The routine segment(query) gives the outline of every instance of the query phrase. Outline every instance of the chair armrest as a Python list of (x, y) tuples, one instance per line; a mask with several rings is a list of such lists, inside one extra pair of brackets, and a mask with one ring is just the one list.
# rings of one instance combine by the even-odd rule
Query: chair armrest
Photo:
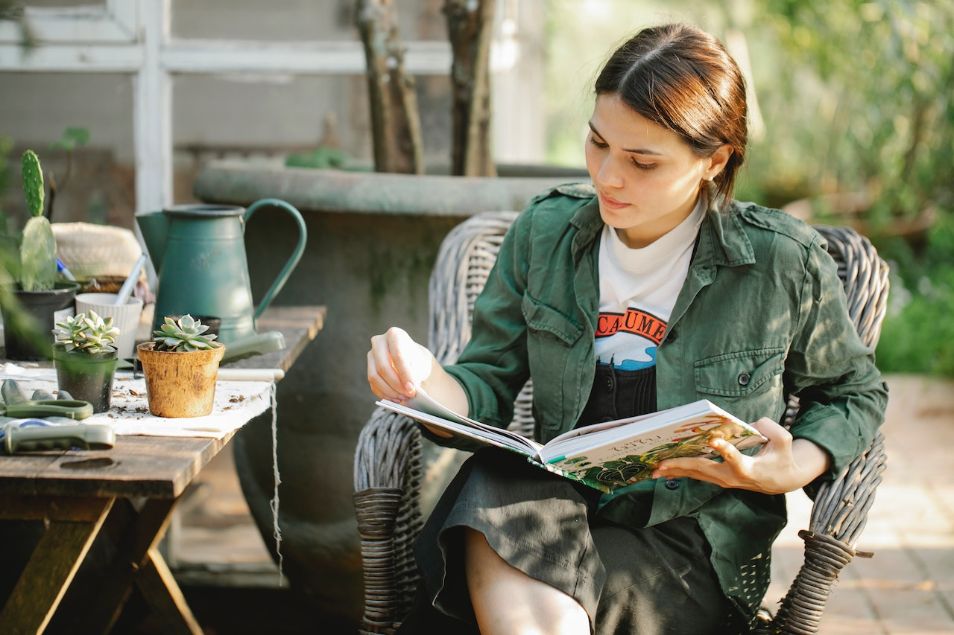
[(410, 608), (419, 580), (413, 557), (413, 542), (422, 526), (419, 501), (422, 476), (421, 461), (421, 442), (418, 427), (412, 420), (378, 407), (360, 433), (354, 460), (354, 503), (361, 545), (365, 590), (365, 607), (360, 633), (393, 633)]
[(791, 633), (806, 634), (817, 633), (822, 615), (834, 584), (841, 570), (856, 555), (870, 557), (872, 554), (855, 551), (855, 543), (863, 529), (885, 466), (884, 437), (878, 433), (868, 450), (853, 461), (837, 479), (820, 487), (812, 511), (809, 530), (801, 530), (798, 535), (805, 541), (805, 560), (772, 622), (755, 630), (760, 633)]

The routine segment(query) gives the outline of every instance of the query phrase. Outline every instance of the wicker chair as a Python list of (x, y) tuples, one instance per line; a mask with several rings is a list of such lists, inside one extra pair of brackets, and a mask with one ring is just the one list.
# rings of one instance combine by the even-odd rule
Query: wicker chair
[[(421, 527), (421, 441), (417, 425), (410, 420), (378, 408), (360, 435), (354, 462), (354, 499), (364, 567), (365, 607), (360, 633), (393, 633), (410, 608), (419, 582), (412, 552), (413, 541)], [(854, 461), (835, 482), (822, 486), (815, 498), (809, 529), (798, 532), (805, 542), (805, 562), (773, 618), (763, 610), (753, 632), (816, 634), (827, 599), (841, 569), (856, 555), (868, 555), (854, 550), (885, 466), (883, 439), (880, 432), (866, 453)], [(454, 361), (470, 337), (470, 321), (474, 302), (486, 281), (503, 238), (517, 213), (499, 212), (476, 215), (455, 228), (443, 241), (430, 281), (430, 305), (429, 346), (442, 364)], [(849, 312), (864, 342), (871, 347), (876, 343), (885, 311), (888, 287), (886, 266), (868, 241), (851, 229), (816, 227), (828, 241), (828, 249), (838, 265), (848, 298)], [(530, 411), (531, 385), (530, 381), (517, 399), (512, 429), (531, 436), (533, 427)], [(787, 416), (788, 423), (797, 411), (797, 400), (792, 398)], [(759, 574), (768, 576), (767, 566)]]

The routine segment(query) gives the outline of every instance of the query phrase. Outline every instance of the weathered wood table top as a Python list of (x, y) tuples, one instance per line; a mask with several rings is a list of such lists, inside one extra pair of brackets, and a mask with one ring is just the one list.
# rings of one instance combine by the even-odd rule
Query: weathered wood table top
[[(176, 632), (202, 633), (157, 548), (175, 503), (189, 484), (229, 441), (234, 432), (222, 438), (119, 436), (113, 449), (100, 451), (53, 451), (0, 456), (0, 520), (44, 520), (48, 528), (9, 598), (5, 598), (0, 616), (0, 633), (38, 633), (44, 631), (90, 546), (104, 525), (121, 527), (125, 537), (118, 546), (112, 574), (98, 590), (83, 632), (106, 632), (115, 623), (129, 594), (130, 585), (136, 584), (154, 610)], [(257, 322), (258, 331), (280, 330), (285, 338), (285, 350), (235, 361), (230, 367), (280, 369), (286, 372), (322, 327), (326, 311), (323, 306), (270, 307)], [(145, 505), (133, 505), (128, 499), (144, 499)]]

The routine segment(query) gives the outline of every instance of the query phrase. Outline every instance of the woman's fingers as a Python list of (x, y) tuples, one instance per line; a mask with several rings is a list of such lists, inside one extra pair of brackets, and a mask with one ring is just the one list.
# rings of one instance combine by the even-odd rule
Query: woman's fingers
[(433, 357), (429, 351), (415, 342), (403, 329), (392, 327), (385, 334), (371, 337), (371, 349), (368, 354), (368, 381), (377, 395), (394, 400), (404, 400), (414, 396), (417, 388), (430, 374)]
[[(374, 351), (369, 351), (368, 356), (368, 370), (367, 375), (370, 388), (375, 395), (380, 398), (398, 402), (402, 401), (406, 399), (406, 395), (396, 390), (383, 378), (379, 372), (377, 363), (374, 355)], [(393, 370), (389, 366), (389, 371), (393, 376)]]
[(763, 417), (752, 424), (759, 432), (769, 440), (770, 444), (773, 444), (782, 449), (792, 446), (793, 437), (790, 432), (778, 423), (767, 417)]
[(675, 478), (686, 477), (714, 483), (724, 487), (728, 485), (727, 477), (731, 473), (729, 468), (723, 464), (701, 457), (685, 458), (668, 459), (658, 464), (653, 473), (653, 478)]
[(385, 337), (379, 335), (372, 338), (372, 348), (368, 355), (369, 363), (369, 382), (372, 375), (385, 385), (389, 391), (404, 398), (410, 396), (405, 386), (407, 380), (401, 377), (396, 367), (392, 362), (392, 355)]
[(385, 334), (392, 363), (399, 379), (401, 389), (409, 394), (413, 394), (414, 388), (414, 378), (410, 366), (410, 361), (406, 358), (414, 342), (407, 333), (401, 329), (392, 326)]

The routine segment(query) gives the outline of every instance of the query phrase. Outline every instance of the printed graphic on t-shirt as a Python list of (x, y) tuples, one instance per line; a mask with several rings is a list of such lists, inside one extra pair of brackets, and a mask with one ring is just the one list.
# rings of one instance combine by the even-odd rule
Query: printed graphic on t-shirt
[(611, 364), (620, 370), (638, 370), (654, 366), (656, 362), (657, 347), (664, 337), (667, 329), (667, 322), (654, 314), (635, 307), (629, 307), (624, 313), (612, 312), (599, 312), (596, 334), (596, 342), (597, 354), (600, 362)]

